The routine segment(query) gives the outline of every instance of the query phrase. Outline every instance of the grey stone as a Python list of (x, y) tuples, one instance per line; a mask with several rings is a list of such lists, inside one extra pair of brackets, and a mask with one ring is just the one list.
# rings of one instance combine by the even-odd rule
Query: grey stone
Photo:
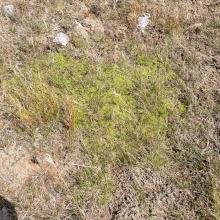
[(12, 17), (14, 14), (14, 5), (6, 5), (2, 7), (2, 12), (4, 16), (8, 17)]
[(65, 46), (69, 43), (69, 39), (68, 35), (64, 34), (66, 33), (60, 32), (59, 32), (54, 39), (53, 42), (59, 45)]

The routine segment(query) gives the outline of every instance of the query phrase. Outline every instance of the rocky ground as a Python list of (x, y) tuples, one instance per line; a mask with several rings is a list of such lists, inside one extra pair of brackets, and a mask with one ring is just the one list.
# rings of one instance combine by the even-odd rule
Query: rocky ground
[[(0, 219), (104, 219), (108, 220), (139, 219), (220, 219), (220, 147), (219, 117), (220, 105), (220, 2), (216, 0), (188, 0), (184, 1), (164, 0), (153, 1), (149, 0), (86, 0), (82, 1), (60, 0), (51, 1), (31, 0), (13, 0), (6, 2), (0, 1), (2, 12), (0, 16), (0, 159)], [(155, 159), (154, 166), (145, 164), (116, 162), (108, 166), (110, 179), (114, 180), (113, 189), (107, 195), (104, 202), (96, 202), (103, 179), (97, 178), (95, 184), (85, 188), (77, 189), (82, 173), (86, 170), (98, 170), (104, 168), (98, 163), (91, 162), (89, 155), (85, 150), (84, 133), (83, 129), (76, 129), (71, 135), (66, 131), (72, 126), (64, 122), (51, 125), (49, 129), (41, 122), (35, 126), (30, 125), (31, 121), (25, 120), (25, 116), (18, 116), (19, 104), (8, 101), (9, 94), (6, 83), (15, 77), (19, 77), (25, 69), (26, 72), (33, 70), (30, 62), (46, 55), (52, 55), (59, 52), (78, 60), (87, 59), (95, 64), (115, 65), (126, 62), (130, 65), (143, 64), (143, 57), (159, 56), (168, 59), (180, 82), (178, 99), (184, 106), (183, 113), (177, 118), (171, 116), (167, 118), (168, 127), (163, 144), (166, 151), (166, 164), (160, 165), (160, 155)], [(50, 67), (44, 69), (45, 76)], [(82, 193), (84, 200), (80, 200)], [(8, 200), (13, 204), (9, 206)], [(10, 215), (10, 209), (14, 211)]]

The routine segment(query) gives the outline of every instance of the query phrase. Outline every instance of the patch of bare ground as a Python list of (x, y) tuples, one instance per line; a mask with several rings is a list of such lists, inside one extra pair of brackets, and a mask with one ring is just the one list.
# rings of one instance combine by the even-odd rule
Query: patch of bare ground
[[(30, 130), (17, 124), (16, 116), (12, 114), (11, 107), (6, 100), (4, 91), (1, 87), (0, 120), (0, 195), (13, 201), (20, 219), (101, 219), (112, 220), (135, 219), (220, 219), (220, 213), (220, 170), (219, 166), (220, 126), (219, 116), (220, 106), (220, 30), (220, 4), (216, 1), (209, 0), (203, 1), (196, 0), (178, 1), (161, 0), (157, 1), (114, 0), (104, 1), (91, 0), (79, 1), (42, 1), (38, 0), (26, 1), (13, 0), (9, 2), (15, 5), (16, 10), (14, 18), (10, 19), (0, 15), (0, 82), (7, 80), (14, 74), (18, 74), (30, 57), (38, 57), (43, 54), (61, 51), (78, 59), (87, 57), (94, 62), (115, 63), (125, 60), (133, 65), (139, 56), (147, 57), (156, 53), (171, 60), (173, 68), (180, 78), (182, 85), (179, 100), (186, 107), (180, 119), (168, 118), (173, 127), (167, 132), (169, 163), (161, 169), (155, 170), (150, 167), (144, 167), (121, 165), (111, 168), (111, 176), (114, 181), (114, 189), (106, 203), (98, 204), (94, 202), (99, 187), (92, 189), (88, 197), (82, 203), (74, 201), (79, 173), (85, 169), (98, 169), (90, 163), (90, 159), (85, 151), (82, 134), (78, 131), (71, 138), (63, 125), (57, 125), (47, 130), (39, 128)], [(67, 48), (60, 48), (53, 44), (53, 36), (60, 31), (67, 33), (70, 37), (70, 42)], [(147, 12), (150, 13), (152, 21), (144, 34), (137, 29), (137, 18)], [(2, 0), (0, 6), (5, 5)]]

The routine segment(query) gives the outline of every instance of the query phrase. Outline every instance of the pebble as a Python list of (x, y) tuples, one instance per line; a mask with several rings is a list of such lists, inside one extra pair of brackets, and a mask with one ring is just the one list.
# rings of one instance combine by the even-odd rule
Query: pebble
[(140, 16), (138, 19), (138, 27), (142, 32), (145, 31), (146, 27), (150, 24), (151, 20), (150, 22), (150, 14), (146, 13), (144, 16)]
[(8, 17), (12, 17), (14, 14), (14, 5), (6, 5), (2, 7), (2, 12), (4, 16)]
[(64, 34), (66, 33), (60, 32), (59, 32), (54, 39), (53, 42), (59, 45), (65, 46), (69, 43), (69, 39), (68, 35)]

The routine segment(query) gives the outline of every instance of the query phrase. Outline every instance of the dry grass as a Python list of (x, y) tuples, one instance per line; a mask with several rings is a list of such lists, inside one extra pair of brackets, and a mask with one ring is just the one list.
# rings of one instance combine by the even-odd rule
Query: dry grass
[[(219, 82), (220, 54), (219, 41), (219, 5), (210, 0), (202, 1), (128, 1), (99, 1), (95, 0), (81, 1), (64, 1), (14, 0), (16, 12), (12, 20), (0, 15), (1, 28), (0, 33), (1, 44), (0, 51), (0, 98), (0, 167), (0, 194), (14, 202), (20, 219), (220, 219), (219, 162)], [(145, 34), (139, 32), (136, 27), (138, 17), (146, 12), (150, 12), (152, 21)], [(60, 31), (65, 31), (70, 37), (70, 42), (65, 49), (53, 44), (53, 36)], [(76, 21), (83, 25), (82, 30), (78, 29)]]

